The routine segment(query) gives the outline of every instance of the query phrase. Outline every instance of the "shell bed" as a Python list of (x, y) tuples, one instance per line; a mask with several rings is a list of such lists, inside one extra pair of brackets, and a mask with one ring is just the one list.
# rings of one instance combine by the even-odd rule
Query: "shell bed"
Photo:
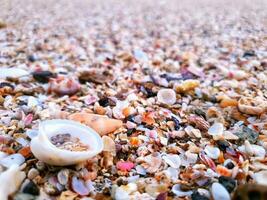
[[(206, 0), (122, 0), (22, 0), (6, 0), (0, 2), (0, 200), (93, 200), (181, 200), (222, 200), (255, 198), (266, 199), (267, 189), (267, 30), (267, 0), (224, 0), (220, 1)], [(89, 156), (86, 151), (68, 151), (60, 150), (47, 140), (34, 146), (38, 154), (32, 152), (31, 146), (38, 138), (40, 124), (48, 120), (56, 124), (44, 134), (48, 135), (60, 126), (56, 120), (71, 120), (77, 128), (81, 126), (86, 130), (95, 130), (100, 150)], [(85, 132), (70, 133), (64, 125), (56, 134), (73, 134), (76, 138)], [(81, 141), (92, 149), (93, 139), (89, 138)], [(39, 151), (46, 148), (55, 151)], [(79, 160), (79, 154), (86, 154)]]

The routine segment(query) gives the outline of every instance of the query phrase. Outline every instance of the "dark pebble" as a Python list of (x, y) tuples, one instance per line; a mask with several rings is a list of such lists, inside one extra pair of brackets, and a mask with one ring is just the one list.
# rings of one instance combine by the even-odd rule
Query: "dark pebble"
[(205, 196), (200, 194), (199, 192), (195, 190), (191, 196), (192, 200), (209, 200), (209, 198)]
[(106, 96), (105, 98), (101, 98), (98, 102), (99, 102), (100, 106), (105, 107), (109, 106), (109, 100)]
[(55, 76), (52, 72), (48, 71), (37, 71), (32, 73), (34, 79), (39, 82), (41, 83), (45, 83), (49, 82), (49, 79), (53, 77), (55, 77)]
[(199, 116), (202, 116), (205, 120), (206, 118), (206, 113), (201, 109), (198, 108), (194, 110), (194, 113)]
[(244, 51), (243, 57), (251, 57), (256, 56), (255, 52), (253, 51), (246, 51), (245, 53)]
[(128, 129), (126, 133), (128, 135), (126, 136), (131, 136), (134, 132), (136, 129), (134, 128), (132, 129)]
[(31, 181), (23, 188), (22, 192), (25, 193), (37, 196), (39, 195), (39, 189), (37, 185), (32, 181)]
[(126, 120), (132, 122), (134, 122), (135, 124), (134, 118), (135, 120), (135, 116), (136, 115), (132, 114), (128, 116), (127, 116)]
[(36, 57), (37, 56), (31, 55), (30, 55), (26, 58), (31, 62), (35, 62), (37, 60)]
[(220, 183), (226, 188), (229, 193), (230, 193), (234, 190), (236, 186), (236, 182), (233, 178), (224, 176), (220, 176), (219, 179), (219, 183)]
[(228, 142), (224, 140), (218, 140), (217, 143), (219, 149), (223, 151), (227, 151), (225, 150), (230, 146)]
[(172, 119), (174, 123), (174, 126), (175, 130), (179, 130), (180, 128), (180, 124), (179, 120), (175, 117), (172, 116)]
[(0, 84), (0, 88), (9, 87), (12, 89), (14, 89), (14, 87), (11, 83), (7, 82), (1, 82)]
[(233, 169), (235, 166), (232, 162), (228, 162), (225, 167), (229, 169)]

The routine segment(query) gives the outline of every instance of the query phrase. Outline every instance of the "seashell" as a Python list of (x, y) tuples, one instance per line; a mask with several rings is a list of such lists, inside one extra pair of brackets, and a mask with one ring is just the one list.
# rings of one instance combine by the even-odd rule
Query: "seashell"
[(146, 171), (145, 168), (140, 165), (138, 165), (135, 167), (137, 174), (143, 175), (146, 175)]
[(70, 171), (67, 169), (63, 169), (59, 171), (57, 175), (58, 182), (62, 185), (67, 185), (69, 179)]
[(137, 185), (134, 183), (128, 183), (127, 185), (123, 185), (117, 188), (115, 192), (115, 199), (117, 200), (121, 200), (130, 199), (129, 196), (129, 194), (134, 193), (136, 190), (137, 192)]
[(73, 78), (68, 78), (61, 76), (60, 76), (56, 78), (52, 78), (49, 83), (49, 92), (51, 92), (55, 93), (59, 95), (72, 95), (76, 93), (80, 90), (80, 85), (78, 81)]
[(98, 133), (101, 135), (104, 135), (112, 132), (119, 128), (123, 125), (121, 120), (113, 119), (109, 118), (106, 116), (94, 114), (84, 113), (74, 113), (73, 115), (72, 113), (69, 117), (70, 120), (79, 121), (77, 122), (83, 123), (93, 129)]
[(223, 135), (224, 127), (222, 123), (214, 123), (208, 130), (208, 134), (214, 136), (219, 136)]
[(213, 160), (211, 159), (206, 155), (204, 154), (206, 153), (202, 152), (199, 154), (200, 159), (204, 162), (205, 165), (208, 165), (214, 172), (216, 170), (216, 166)]
[(78, 178), (75, 175), (74, 177), (73, 175), (71, 184), (73, 191), (82, 196), (84, 196), (88, 195), (90, 191), (89, 190), (86, 186), (84, 181), (83, 180)]
[(229, 97), (223, 97), (221, 101), (220, 102), (220, 107), (224, 108), (227, 107), (234, 107), (238, 105), (238, 104), (237, 100), (233, 99), (232, 99)]
[(267, 170), (265, 170), (258, 172), (254, 173), (254, 180), (259, 184), (267, 186)]
[(175, 184), (174, 186), (173, 184), (172, 191), (176, 196), (181, 197), (189, 196), (194, 192), (190, 191), (182, 191), (181, 189), (181, 185), (179, 184)]
[(129, 171), (134, 167), (134, 163), (125, 161), (119, 161), (116, 165), (117, 169), (121, 170), (122, 171)]
[(170, 89), (162, 89), (158, 91), (157, 96), (158, 101), (161, 103), (169, 105), (173, 105), (176, 101), (176, 94), (174, 90)]
[(22, 172), (19, 167), (18, 165), (13, 165), (5, 171), (0, 174), (0, 182), (6, 184), (1, 184), (0, 189), (0, 199), (3, 200), (8, 200), (8, 196), (18, 190), (22, 182), (25, 178), (26, 176), (25, 172)]
[(18, 78), (24, 76), (26, 76), (30, 74), (28, 71), (18, 68), (1, 68), (0, 78), (3, 79), (10, 78), (8, 77), (13, 78)]
[[(32, 152), (36, 158), (48, 164), (62, 166), (76, 164), (85, 161), (101, 152), (103, 148), (103, 143), (101, 138), (95, 131), (88, 127), (76, 122), (69, 120), (47, 120), (39, 124), (39, 129), (38, 136), (32, 139), (30, 147)], [(60, 148), (54, 145), (50, 139), (54, 136), (61, 136), (66, 133), (82, 142), (82, 144), (86, 145), (90, 148), (79, 151), (73, 151)]]
[(162, 160), (160, 157), (152, 156), (151, 154), (149, 155), (145, 157), (144, 156), (144, 161), (147, 163), (143, 163), (142, 166), (146, 169), (148, 173), (155, 173), (159, 168), (161, 166)]
[(217, 159), (220, 155), (220, 151), (219, 148), (209, 145), (207, 145), (204, 150), (207, 155), (211, 158), (213, 159)]
[(239, 111), (246, 114), (255, 115), (259, 115), (265, 112), (266, 112), (267, 106), (267, 102), (260, 99), (248, 97), (242, 97), (238, 102), (238, 107)]
[(176, 182), (178, 180), (179, 170), (171, 167), (168, 167), (164, 172), (168, 178), (169, 177), (173, 182)]
[(230, 197), (230, 195), (229, 193), (224, 186), (219, 183), (216, 182), (212, 184), (211, 189), (212, 196), (214, 200), (228, 200), (232, 199)]
[(232, 173), (231, 170), (230, 170), (227, 168), (223, 166), (219, 165), (217, 165), (216, 169), (217, 173), (221, 175), (221, 176), (225, 176), (230, 177)]
[(180, 167), (181, 163), (180, 157), (178, 155), (172, 154), (167, 154), (167, 155), (162, 157), (163, 160), (169, 165), (174, 168), (178, 169)]
[(160, 184), (154, 183), (152, 184), (148, 184), (145, 188), (146, 193), (147, 193), (151, 196), (155, 198), (156, 197), (161, 193), (163, 192), (167, 192), (168, 190), (168, 188), (166, 184)]
[(227, 140), (237, 140), (240, 138), (231, 132), (229, 131), (224, 131), (223, 136), (224, 139)]
[(21, 154), (17, 153), (18, 154), (13, 154), (6, 157), (1, 160), (0, 163), (1, 165), (8, 168), (15, 164), (16, 165), (20, 165), (25, 162), (25, 159)]
[(189, 124), (192, 124), (197, 128), (201, 130), (206, 131), (210, 128), (210, 126), (209, 122), (207, 122), (204, 118), (194, 115), (190, 115), (192, 116), (189, 116), (188, 120)]
[(200, 82), (197, 80), (190, 79), (183, 81), (181, 84), (175, 85), (174, 86), (175, 91), (179, 93), (185, 93), (191, 90), (193, 90), (200, 85)]
[(102, 138), (103, 144), (104, 146), (103, 151), (111, 152), (113, 156), (114, 155), (115, 157), (116, 153), (116, 147), (115, 143), (113, 139), (107, 136), (103, 136)]
[(249, 154), (250, 156), (254, 156), (264, 158), (266, 154), (266, 153), (265, 149), (261, 146), (252, 144), (251, 145), (247, 139), (242, 146), (238, 147), (238, 148), (241, 152)]

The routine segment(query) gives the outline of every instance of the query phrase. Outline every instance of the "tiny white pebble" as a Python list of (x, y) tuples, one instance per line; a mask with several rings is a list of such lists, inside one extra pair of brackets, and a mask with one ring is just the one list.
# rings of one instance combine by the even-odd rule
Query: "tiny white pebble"
[(33, 179), (37, 176), (39, 175), (39, 171), (37, 169), (33, 168), (31, 169), (30, 169), (27, 175), (28, 178), (32, 180)]

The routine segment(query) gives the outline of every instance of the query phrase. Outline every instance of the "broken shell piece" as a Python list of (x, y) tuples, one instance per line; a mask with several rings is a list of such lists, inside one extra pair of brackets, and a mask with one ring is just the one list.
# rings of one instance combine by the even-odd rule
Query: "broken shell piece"
[(238, 148), (241, 152), (249, 154), (250, 156), (254, 156), (262, 158), (264, 158), (266, 154), (265, 149), (261, 146), (252, 144), (251, 145), (247, 139), (242, 146), (238, 147)]
[(224, 186), (223, 187), (220, 183), (216, 183), (216, 182), (212, 184), (211, 190), (212, 196), (214, 200), (229, 200), (231, 199), (230, 196), (229, 192), (226, 190)]
[(28, 74), (30, 73), (25, 70), (18, 68), (1, 68), (0, 78), (4, 79), (9, 77), (12, 78), (18, 78), (20, 77), (30, 75)]
[(265, 112), (267, 108), (267, 102), (264, 101), (256, 98), (244, 97), (238, 101), (238, 107), (239, 111), (246, 114), (255, 115), (259, 115)]
[(52, 92), (53, 92), (59, 95), (72, 95), (76, 93), (80, 90), (80, 85), (78, 81), (72, 78), (68, 78), (61, 76), (53, 79), (52, 78), (49, 84), (49, 91)]
[(182, 191), (181, 189), (181, 185), (179, 184), (175, 184), (174, 186), (173, 184), (172, 191), (175, 195), (179, 197), (189, 196), (194, 192), (190, 191)]
[(99, 115), (95, 114), (83, 113), (74, 113), (69, 116), (69, 119), (72, 120), (77, 121), (86, 125), (93, 129), (98, 133), (101, 135), (104, 135), (110, 133), (114, 131), (122, 126), (122, 121), (120, 120), (108, 118), (107, 116)]
[(255, 173), (254, 174), (254, 178), (257, 183), (263, 185), (267, 186), (267, 170), (265, 170)]
[(102, 139), (104, 146), (103, 151), (111, 152), (113, 156), (114, 155), (115, 157), (116, 153), (116, 147), (115, 143), (112, 138), (111, 138), (107, 136), (103, 136)]
[(220, 151), (219, 148), (213, 146), (207, 145), (204, 150), (207, 155), (211, 158), (213, 159), (217, 159), (220, 155)]
[(19, 166), (15, 165), (12, 165), (9, 169), (5, 171), (0, 174), (0, 182), (5, 184), (1, 184), (0, 189), (0, 199), (3, 200), (7, 200), (9, 195), (17, 191), (22, 182), (25, 178), (26, 176), (25, 172), (20, 171), (20, 170)]
[(137, 185), (134, 183), (130, 183), (126, 185), (123, 185), (117, 188), (115, 192), (115, 199), (117, 200), (121, 200), (130, 199), (130, 196), (129, 195), (135, 192), (136, 190), (137, 192)]
[(167, 154), (167, 155), (162, 157), (165, 162), (173, 168), (179, 169), (178, 168), (180, 167), (181, 163), (180, 157), (178, 155), (172, 154)]
[(8, 168), (13, 165), (15, 164), (16, 165), (20, 165), (25, 162), (25, 159), (21, 154), (17, 153), (19, 154), (13, 154), (6, 157), (1, 160), (0, 163), (1, 165)]
[(181, 93), (185, 93), (191, 90), (193, 90), (197, 87), (198, 87), (200, 83), (198, 80), (194, 80), (188, 79), (190, 80), (186, 80), (182, 82), (182, 83), (178, 85), (174, 85), (174, 88), (176, 92)]
[(158, 91), (157, 96), (158, 101), (161, 103), (169, 105), (173, 105), (176, 101), (176, 94), (174, 90), (170, 89), (162, 89)]
[[(69, 120), (48, 120), (41, 123), (40, 122), (38, 136), (32, 139), (31, 144), (31, 150), (35, 157), (44, 162), (53, 165), (63, 166), (68, 165), (76, 164), (85, 161), (101, 152), (103, 148), (103, 143), (101, 138), (95, 131), (88, 127), (76, 122)], [(87, 146), (89, 148), (85, 149), (83, 147), (82, 151), (77, 151), (69, 149), (69, 145), (67, 149), (63, 148), (58, 148), (55, 144), (62, 144), (62, 138), (67, 133), (76, 140), (80, 140), (82, 144)], [(55, 140), (51, 142), (51, 138)], [(76, 147), (74, 141), (74, 147)]]
[(214, 123), (208, 130), (209, 135), (216, 136), (221, 136), (223, 133), (224, 127), (222, 123)]

